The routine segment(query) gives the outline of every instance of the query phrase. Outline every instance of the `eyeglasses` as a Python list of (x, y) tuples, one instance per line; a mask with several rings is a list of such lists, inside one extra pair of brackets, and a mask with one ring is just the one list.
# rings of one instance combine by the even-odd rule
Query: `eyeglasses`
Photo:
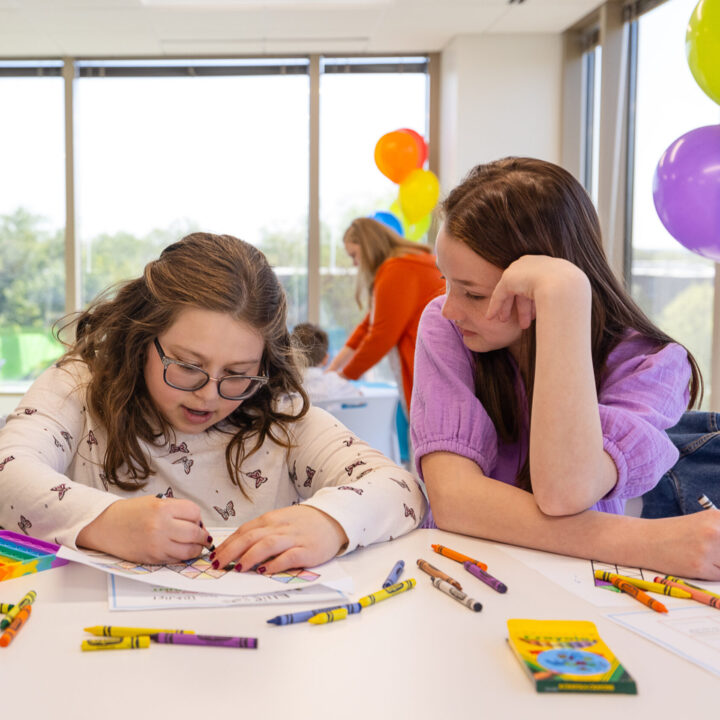
[(268, 382), (269, 378), (265, 376), (235, 375), (227, 375), (220, 378), (211, 377), (208, 373), (199, 367), (166, 356), (157, 338), (154, 343), (164, 367), (163, 378), (166, 384), (176, 389), (191, 392), (201, 389), (211, 380), (216, 381), (219, 395), (225, 399), (235, 401), (247, 399)]

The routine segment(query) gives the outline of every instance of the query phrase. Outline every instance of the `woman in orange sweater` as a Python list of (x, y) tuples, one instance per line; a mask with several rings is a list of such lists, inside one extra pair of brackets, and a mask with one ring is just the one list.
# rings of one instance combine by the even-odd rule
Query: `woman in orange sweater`
[(424, 308), (431, 299), (444, 293), (445, 287), (430, 247), (420, 243), (406, 240), (384, 224), (370, 218), (356, 218), (349, 227), (343, 239), (346, 250), (359, 270), (356, 298), (361, 308), (363, 294), (369, 295), (369, 311), (328, 367), (349, 379), (356, 379), (396, 348), (398, 362), (390, 364), (396, 369), (399, 363), (405, 409), (409, 408), (412, 389), (415, 346), (419, 319)]

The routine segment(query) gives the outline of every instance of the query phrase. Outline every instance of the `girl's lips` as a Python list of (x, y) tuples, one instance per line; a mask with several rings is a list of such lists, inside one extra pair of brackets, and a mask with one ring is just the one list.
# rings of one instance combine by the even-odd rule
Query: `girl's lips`
[(199, 424), (207, 422), (212, 415), (212, 411), (197, 411), (185, 406), (181, 406), (185, 417), (190, 423)]

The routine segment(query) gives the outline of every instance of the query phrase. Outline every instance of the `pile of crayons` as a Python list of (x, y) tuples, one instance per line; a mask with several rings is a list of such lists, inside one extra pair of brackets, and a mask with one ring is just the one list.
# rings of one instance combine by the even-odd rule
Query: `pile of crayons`
[(137, 628), (113, 626), (96, 626), (85, 628), (85, 632), (92, 634), (94, 638), (82, 640), (81, 650), (86, 651), (128, 649), (141, 649), (148, 648), (152, 641), (157, 643), (236, 648), (258, 649), (258, 638), (227, 636), (200, 635), (191, 630)]
[(664, 613), (669, 612), (664, 604), (648, 595), (648, 591), (675, 597), (694, 600), (720, 610), (720, 596), (705, 589), (674, 576), (657, 576), (651, 581), (621, 575), (597, 569), (594, 574), (596, 579), (611, 583), (621, 591), (631, 596), (639, 602), (657, 612)]
[(2, 633), (0, 636), (0, 647), (6, 647), (13, 641), (20, 630), (28, 620), (30, 616), (33, 603), (37, 596), (36, 592), (31, 590), (16, 604), (4, 603), (0, 603), (0, 612), (3, 616), (0, 622), (0, 630)]
[[(482, 603), (464, 593), (460, 583), (455, 579), (420, 557), (417, 561), (418, 567), (430, 576), (432, 585), (475, 612), (482, 611)], [(499, 593), (506, 593), (508, 589), (506, 585), (487, 572), (487, 564), (441, 545), (433, 544), (432, 549), (439, 554), (462, 564), (465, 570), (484, 583)]]

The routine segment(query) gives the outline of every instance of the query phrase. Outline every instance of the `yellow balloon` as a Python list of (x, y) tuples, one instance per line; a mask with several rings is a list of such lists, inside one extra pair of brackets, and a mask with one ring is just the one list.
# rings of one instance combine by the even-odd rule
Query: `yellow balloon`
[(400, 184), (399, 191), (399, 201), (404, 215), (409, 223), (416, 223), (430, 213), (434, 208), (439, 196), (439, 182), (433, 171), (418, 169), (411, 171)]
[(720, 104), (720, 0), (700, 0), (694, 10), (690, 18), (686, 34), (686, 52), (689, 66), (692, 74), (701, 89), (714, 101)]
[(393, 202), (390, 206), (389, 211), (395, 215), (399, 219), (403, 229), (403, 237), (408, 240), (419, 241), (425, 236), (429, 229), (432, 221), (432, 214), (430, 213), (415, 223), (410, 223), (403, 213), (399, 199)]

